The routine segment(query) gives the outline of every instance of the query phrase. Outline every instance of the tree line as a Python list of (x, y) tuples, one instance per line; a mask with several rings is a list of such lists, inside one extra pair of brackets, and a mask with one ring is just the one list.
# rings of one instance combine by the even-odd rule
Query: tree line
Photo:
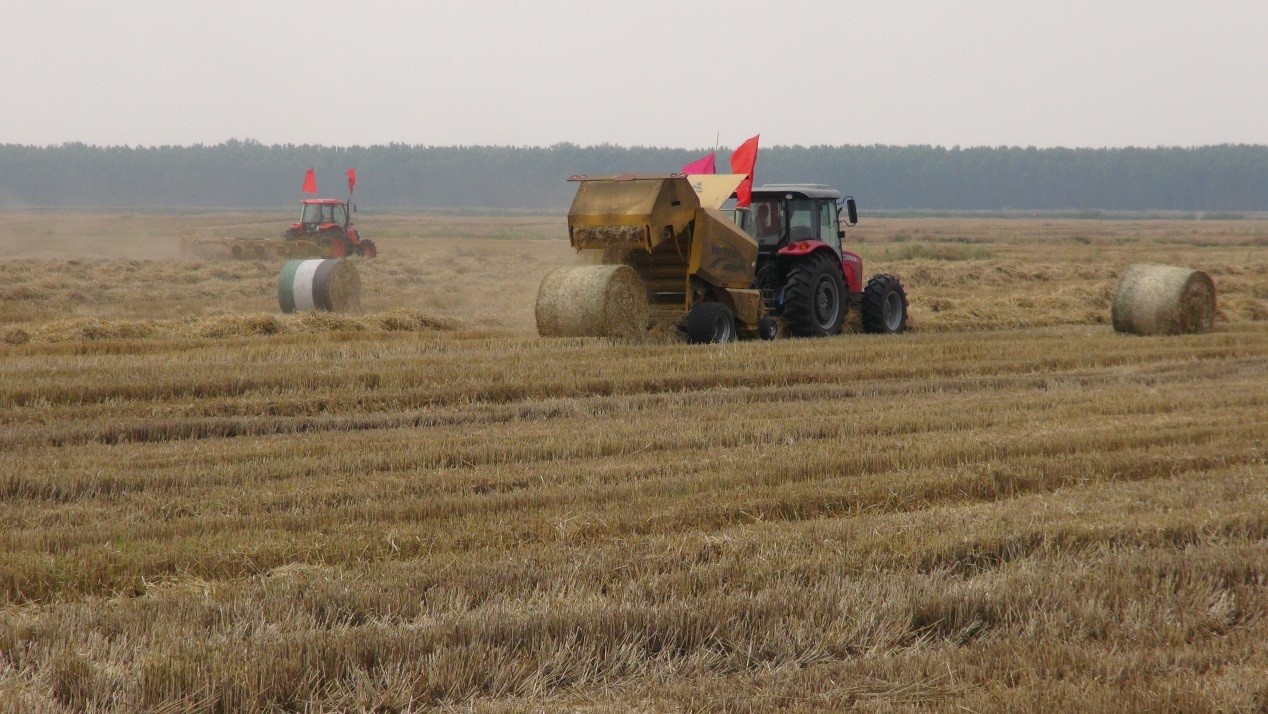
[[(139, 147), (66, 144), (55, 146), (0, 145), (0, 207), (272, 208), (296, 202), (306, 169), (314, 166), (321, 196), (346, 196), (345, 170), (357, 169), (356, 199), (367, 208), (476, 209), (551, 211), (565, 209), (574, 191), (565, 179), (574, 174), (667, 173), (707, 153), (708, 149), (558, 145), (547, 147), (473, 146), (439, 147), (398, 144), (368, 146), (265, 145), (254, 141), (233, 140), (217, 145)], [(1180, 148), (1062, 148), (902, 146), (776, 146), (759, 149), (755, 182), (815, 182), (837, 187), (871, 210), (1268, 211), (1268, 145), (1227, 145)], [(725, 170), (730, 153), (718, 151), (718, 170)]]

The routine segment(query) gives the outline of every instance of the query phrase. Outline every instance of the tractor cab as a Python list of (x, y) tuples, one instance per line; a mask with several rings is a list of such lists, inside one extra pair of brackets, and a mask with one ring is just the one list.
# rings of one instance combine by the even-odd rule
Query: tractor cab
[[(747, 211), (737, 211), (737, 222), (758, 243), (760, 256), (771, 256), (790, 246), (806, 241), (816, 241), (831, 248), (840, 255), (842, 234), (840, 210), (842, 206), (841, 194), (836, 190), (819, 184), (769, 184), (753, 189), (751, 204)], [(857, 221), (857, 209), (853, 197), (847, 197), (844, 201), (846, 225), (854, 225)]]
[(304, 199), (302, 203), (301, 220), (291, 228), (301, 227), (306, 233), (316, 233), (324, 226), (332, 227), (337, 226), (346, 232), (350, 222), (349, 212), (355, 210), (354, 205), (335, 199)]

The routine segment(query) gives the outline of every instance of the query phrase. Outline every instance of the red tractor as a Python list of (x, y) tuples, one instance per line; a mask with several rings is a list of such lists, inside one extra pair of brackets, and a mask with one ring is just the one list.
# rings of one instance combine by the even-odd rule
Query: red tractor
[(750, 209), (736, 211), (736, 221), (758, 244), (754, 287), (760, 290), (767, 313), (781, 318), (787, 332), (797, 336), (826, 336), (839, 334), (849, 305), (859, 309), (863, 331), (874, 333), (900, 333), (906, 328), (908, 300), (899, 278), (889, 274), (874, 275), (864, 286), (862, 258), (842, 247), (843, 227), (857, 224), (857, 206), (852, 196), (843, 198), (837, 190), (818, 184), (768, 184), (753, 189)]
[(352, 255), (374, 258), (377, 254), (377, 248), (372, 241), (362, 239), (351, 221), (351, 214), (356, 213), (356, 204), (350, 201), (327, 199), (303, 199), (300, 220), (290, 226), (284, 237), (289, 241), (306, 241), (314, 243), (330, 258), (340, 258)]

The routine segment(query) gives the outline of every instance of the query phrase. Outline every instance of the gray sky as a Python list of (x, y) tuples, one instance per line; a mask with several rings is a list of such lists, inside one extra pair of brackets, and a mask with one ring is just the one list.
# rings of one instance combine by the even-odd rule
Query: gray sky
[(0, 143), (189, 144), (251, 138), (267, 143), (547, 145), (560, 142), (696, 147), (712, 145), (718, 132), (725, 147), (761, 132), (763, 144), (897, 144), (1081, 146), (1133, 146), (1268, 143), (1268, 1), (1123, 0), (898, 2), (588, 0), (515, 2), (367, 0), (360, 2), (262, 0), (84, 2), (7, 0), (0, 29)]

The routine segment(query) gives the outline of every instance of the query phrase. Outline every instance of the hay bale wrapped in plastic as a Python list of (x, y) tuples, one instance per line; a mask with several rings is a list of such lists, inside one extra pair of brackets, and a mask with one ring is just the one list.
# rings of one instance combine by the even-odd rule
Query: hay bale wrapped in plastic
[(1143, 335), (1166, 335), (1209, 332), (1213, 326), (1216, 303), (1215, 287), (1211, 278), (1204, 272), (1181, 267), (1147, 264), (1133, 264), (1126, 269), (1120, 278), (1112, 307), (1112, 323), (1115, 331)]
[(543, 336), (593, 336), (630, 337), (645, 334), (648, 324), (648, 305), (645, 287), (637, 274), (629, 265), (592, 265), (580, 267), (558, 268), (546, 274), (540, 285), (536, 305), (536, 320), (539, 334)]
[(280, 272), (278, 286), (279, 304), (284, 313), (311, 311), (315, 310), (337, 312), (355, 311), (360, 309), (360, 299), (361, 285), (355, 265), (348, 261), (336, 259), (287, 260)]

